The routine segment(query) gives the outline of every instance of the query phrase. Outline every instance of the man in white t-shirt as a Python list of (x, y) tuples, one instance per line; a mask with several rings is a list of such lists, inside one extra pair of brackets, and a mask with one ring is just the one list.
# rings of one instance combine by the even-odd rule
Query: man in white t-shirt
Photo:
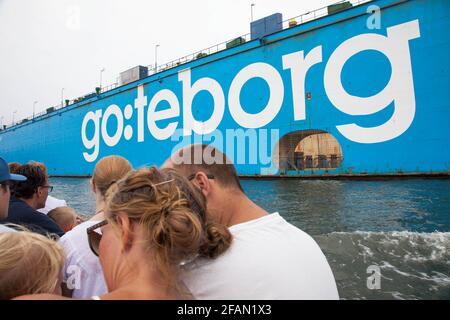
[(207, 201), (207, 211), (211, 219), (228, 226), (234, 238), (231, 247), (222, 255), (215, 259), (198, 259), (184, 266), (182, 280), (195, 299), (324, 299), (328, 300), (339, 299), (335, 279), (326, 258), (317, 244), (309, 235), (286, 221), (277, 213), (269, 214), (249, 199), (245, 194), (241, 186), (234, 166), (224, 154), (211, 146), (201, 145), (191, 145), (175, 153), (163, 166), (177, 169), (202, 191)]

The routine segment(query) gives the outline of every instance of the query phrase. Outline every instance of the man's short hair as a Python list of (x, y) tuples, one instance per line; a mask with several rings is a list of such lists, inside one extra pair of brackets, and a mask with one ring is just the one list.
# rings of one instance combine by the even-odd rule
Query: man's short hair
[(194, 144), (181, 149), (172, 155), (171, 160), (173, 167), (181, 172), (188, 177), (200, 171), (212, 176), (216, 182), (224, 187), (238, 189), (243, 192), (244, 192), (239, 180), (235, 167), (230, 159), (223, 153), (213, 146), (204, 144)]
[(48, 176), (48, 171), (46, 165), (44, 163), (35, 161), (31, 161), (28, 163), (29, 165), (38, 166), (45, 175)]
[(47, 181), (47, 177), (40, 167), (35, 165), (26, 164), (21, 166), (17, 169), (15, 173), (25, 176), (28, 180), (21, 182), (14, 182), (12, 185), (12, 195), (17, 198), (31, 199), (37, 191), (38, 187), (44, 186)]

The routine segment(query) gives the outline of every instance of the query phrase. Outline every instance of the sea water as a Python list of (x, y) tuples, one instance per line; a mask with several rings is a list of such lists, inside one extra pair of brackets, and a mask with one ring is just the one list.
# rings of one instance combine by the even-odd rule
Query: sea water
[[(317, 241), (327, 258), (336, 279), (341, 299), (450, 299), (450, 180), (436, 180), (418, 179), (414, 180), (355, 181), (293, 180), (242, 180), (243, 187), (251, 199), (270, 212), (278, 212), (288, 221), (311, 235)], [(64, 199), (81, 214), (87, 217), (95, 213), (95, 201), (88, 179), (53, 178), (50, 183), (56, 188), (51, 195)], [(374, 283), (374, 276), (378, 276), (375, 286), (369, 284)], [(379, 270), (379, 274), (372, 273), (374, 269)]]

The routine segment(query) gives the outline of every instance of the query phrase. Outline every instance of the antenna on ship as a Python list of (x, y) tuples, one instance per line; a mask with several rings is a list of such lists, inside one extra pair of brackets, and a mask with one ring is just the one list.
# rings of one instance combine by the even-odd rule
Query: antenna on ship
[(157, 73), (157, 50), (160, 45), (158, 43), (155, 47), (155, 66), (154, 71), (155, 69), (154, 73)]
[(12, 118), (12, 124), (14, 127), (14, 119), (15, 121), (14, 117), (15, 119), (15, 113), (16, 115), (17, 111), (16, 109), (13, 113)]
[(100, 71), (100, 82), (99, 87), (101, 91), (102, 85), (102, 74), (105, 70), (105, 68), (102, 68)]
[(34, 101), (33, 106), (33, 120), (35, 117), (35, 107), (38, 102), (39, 101)]
[(252, 23), (254, 19), (253, 18), (253, 8), (255, 5), (253, 2), (251, 5), (251, 21)]

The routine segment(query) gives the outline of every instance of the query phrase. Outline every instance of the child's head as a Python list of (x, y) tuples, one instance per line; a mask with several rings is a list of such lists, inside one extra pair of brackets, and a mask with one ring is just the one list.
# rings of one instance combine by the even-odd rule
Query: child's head
[(61, 294), (61, 273), (64, 262), (64, 255), (63, 250), (56, 242), (38, 234), (25, 231), (22, 232), (0, 233), (0, 300), (11, 299), (19, 296), (28, 294), (51, 293)]
[(48, 216), (50, 218), (65, 232), (67, 232), (71, 230), (78, 224), (77, 219), (77, 214), (74, 209), (67, 207), (59, 207), (49, 211)]

